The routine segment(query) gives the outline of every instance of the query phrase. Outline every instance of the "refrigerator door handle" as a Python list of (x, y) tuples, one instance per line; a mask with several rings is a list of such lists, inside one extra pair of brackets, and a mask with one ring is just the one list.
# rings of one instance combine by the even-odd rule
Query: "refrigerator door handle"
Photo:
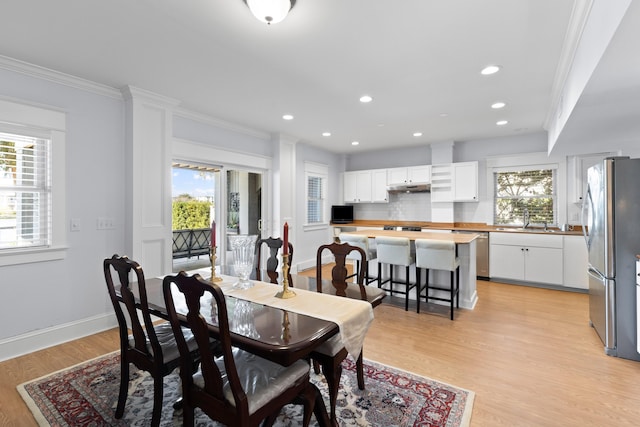
[(583, 237), (584, 237), (587, 248), (591, 247), (590, 246), (590, 236), (588, 233), (588, 227), (586, 223), (588, 216), (589, 207), (593, 207), (593, 202), (590, 187), (588, 184), (584, 195), (583, 200), (581, 211), (581, 222)]

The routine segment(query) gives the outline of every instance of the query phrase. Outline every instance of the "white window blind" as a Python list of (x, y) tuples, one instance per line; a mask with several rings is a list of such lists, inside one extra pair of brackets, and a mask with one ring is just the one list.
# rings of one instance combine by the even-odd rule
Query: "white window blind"
[(513, 225), (522, 225), (528, 220), (530, 224), (556, 223), (556, 169), (530, 169), (524, 170), (498, 171), (494, 173), (495, 194), (494, 215), (494, 224)]
[(46, 247), (51, 244), (51, 211), (50, 140), (23, 135), (0, 132), (0, 249)]
[(307, 224), (323, 223), (323, 179), (318, 176), (309, 176), (307, 180), (308, 192), (307, 220)]

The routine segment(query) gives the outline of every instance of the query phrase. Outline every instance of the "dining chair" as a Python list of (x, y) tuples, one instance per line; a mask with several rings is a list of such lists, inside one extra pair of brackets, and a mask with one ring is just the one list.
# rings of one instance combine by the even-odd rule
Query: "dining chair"
[[(385, 236), (379, 236), (375, 238), (378, 258), (378, 287), (382, 288), (385, 283), (389, 283), (389, 287), (387, 291), (392, 294), (397, 293), (405, 296), (405, 311), (408, 311), (409, 296), (410, 290), (417, 286), (410, 282), (410, 267), (415, 261), (415, 256), (412, 252), (412, 247), (410, 238)], [(394, 266), (400, 266), (405, 267), (405, 281), (400, 281), (394, 279)], [(383, 280), (382, 269), (383, 264), (388, 265), (389, 274), (387, 279)], [(394, 289), (394, 284), (399, 284), (404, 285), (404, 290)]]
[[(257, 239), (255, 247), (256, 273), (256, 279), (261, 281), (262, 257), (262, 248), (265, 244), (269, 250), (269, 255), (266, 261), (266, 271), (271, 283), (278, 284), (278, 280), (279, 274), (277, 270), (279, 265), (278, 254), (283, 245), (283, 239), (270, 237), (265, 239)], [(293, 255), (293, 246), (290, 241), (288, 244), (289, 250), (289, 257), (288, 261), (290, 266), (291, 266)], [(290, 286), (293, 283), (289, 272), (289, 276), (288, 278)]]
[[(425, 290), (424, 298), (428, 304), (429, 299), (442, 301), (450, 303), (450, 319), (454, 321), (454, 299), (456, 307), (459, 307), (459, 281), (460, 261), (456, 254), (455, 243), (429, 239), (415, 239), (416, 253), (416, 282), (418, 287), (417, 294), (417, 313), (420, 313), (420, 303), (422, 291)], [(448, 287), (433, 285), (429, 286), (429, 273), (430, 269), (450, 271), (450, 283)], [(439, 291), (449, 292), (450, 298), (429, 295), (430, 289)], [(424, 286), (421, 283), (421, 270), (426, 269), (426, 278)], [(454, 271), (456, 276), (454, 281)]]
[[(134, 364), (137, 368), (149, 372), (154, 381), (154, 401), (151, 422), (151, 426), (158, 426), (160, 422), (163, 398), (163, 378), (180, 366), (180, 357), (171, 325), (167, 322), (154, 325), (148, 305), (144, 273), (140, 265), (127, 257), (115, 254), (110, 258), (105, 259), (103, 263), (104, 274), (110, 298), (118, 321), (119, 329), (121, 371), (120, 385), (115, 417), (119, 419), (123, 416), (128, 393), (129, 374), (130, 363)], [(197, 347), (192, 335), (189, 331), (185, 331), (185, 342), (194, 366), (188, 366), (187, 371), (195, 370), (199, 359)], [(133, 273), (135, 281), (130, 281), (131, 272)], [(214, 346), (218, 343), (212, 342), (209, 346)]]
[[(163, 292), (169, 319), (175, 333), (182, 362), (181, 377), (183, 393), (183, 417), (185, 426), (194, 426), (194, 408), (199, 408), (212, 419), (230, 426), (257, 426), (265, 419), (264, 425), (270, 426), (274, 422), (282, 407), (290, 403), (300, 403), (304, 405), (303, 425), (308, 426), (313, 411), (319, 420), (320, 411), (326, 411), (322, 397), (316, 386), (309, 382), (309, 362), (301, 359), (286, 367), (237, 348), (232, 347), (227, 306), (223, 292), (216, 284), (204, 280), (197, 274), (190, 276), (183, 271), (175, 275), (166, 276), (163, 281)], [(201, 352), (200, 370), (192, 375), (187, 369), (193, 362), (193, 357), (184, 338), (182, 324), (186, 324), (195, 337)], [(209, 325), (205, 316), (218, 326), (222, 355), (216, 358), (207, 345), (210, 336)], [(183, 307), (185, 311), (178, 314), (173, 292), (180, 292), (184, 298)], [(201, 304), (205, 296), (211, 299), (206, 303), (209, 311), (205, 313)]]
[(353, 251), (347, 255), (347, 259), (356, 261), (356, 268), (352, 274), (347, 276), (347, 278), (356, 277), (362, 267), (364, 269), (365, 273), (364, 283), (368, 285), (370, 282), (377, 281), (377, 277), (370, 277), (369, 270), (369, 262), (373, 259), (377, 259), (377, 252), (375, 246), (370, 244), (370, 240), (368, 236), (344, 233), (339, 234), (339, 241), (342, 243), (348, 243), (353, 246), (363, 249), (366, 255), (366, 260), (361, 259), (359, 254), (357, 251)]
[[(356, 283), (347, 282), (348, 272), (346, 264), (347, 257), (355, 252), (365, 266), (367, 260), (366, 253), (362, 248), (346, 243), (331, 243), (319, 247), (317, 251), (316, 266), (316, 282), (317, 292), (334, 294), (338, 296), (364, 300), (370, 302), (374, 308), (381, 303), (386, 294), (381, 288), (364, 286), (364, 269), (358, 269)], [(314, 372), (319, 373), (318, 364), (322, 366), (322, 371), (327, 382), (330, 400), (330, 413), (332, 421), (336, 419), (336, 404), (342, 369), (342, 361), (349, 355), (337, 335), (328, 340), (311, 353), (311, 357), (314, 361)], [(323, 289), (329, 282), (322, 279), (323, 254), (326, 249), (331, 253), (336, 261), (331, 271), (331, 283), (333, 290)], [(361, 350), (356, 362), (357, 381), (359, 389), (364, 390), (363, 350)]]

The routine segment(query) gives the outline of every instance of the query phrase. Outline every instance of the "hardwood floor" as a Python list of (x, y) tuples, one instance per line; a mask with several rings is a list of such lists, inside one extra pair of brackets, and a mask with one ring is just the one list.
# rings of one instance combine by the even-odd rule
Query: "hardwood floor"
[[(445, 313), (437, 314), (406, 312), (400, 307), (384, 304), (375, 309), (375, 319), (365, 341), (364, 357), (474, 391), (476, 395), (471, 422), (471, 426), (640, 426), (640, 363), (604, 355), (601, 343), (588, 321), (588, 295), (478, 281), (479, 302), (474, 310), (459, 310), (453, 323)], [(0, 426), (32, 426), (37, 425), (14, 387), (23, 382), (117, 349), (117, 333), (113, 330), (0, 363)]]

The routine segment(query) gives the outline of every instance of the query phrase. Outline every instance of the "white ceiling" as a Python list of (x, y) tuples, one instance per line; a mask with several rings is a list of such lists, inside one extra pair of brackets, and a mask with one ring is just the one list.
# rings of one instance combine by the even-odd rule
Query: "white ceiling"
[[(184, 108), (261, 132), (286, 134), (311, 144), (344, 153), (446, 141), (461, 141), (541, 131), (548, 112), (552, 108), (557, 72), (563, 51), (575, 4), (582, 0), (299, 0), (285, 21), (269, 27), (254, 18), (242, 0), (3, 0), (0, 30), (0, 54), (117, 88), (130, 85), (179, 100)], [(484, 77), (479, 72), (487, 64), (500, 64), (502, 72)], [(505, 101), (508, 106), (499, 111), (489, 108), (494, 101)], [(364, 93), (375, 97), (371, 104), (361, 104), (358, 100)], [(281, 120), (285, 112), (296, 116), (292, 121)], [(495, 124), (501, 118), (510, 122), (501, 128)], [(323, 131), (331, 131), (332, 137), (321, 137)], [(422, 137), (411, 136), (416, 130), (423, 133)], [(358, 148), (349, 144), (354, 140), (360, 141)]]

